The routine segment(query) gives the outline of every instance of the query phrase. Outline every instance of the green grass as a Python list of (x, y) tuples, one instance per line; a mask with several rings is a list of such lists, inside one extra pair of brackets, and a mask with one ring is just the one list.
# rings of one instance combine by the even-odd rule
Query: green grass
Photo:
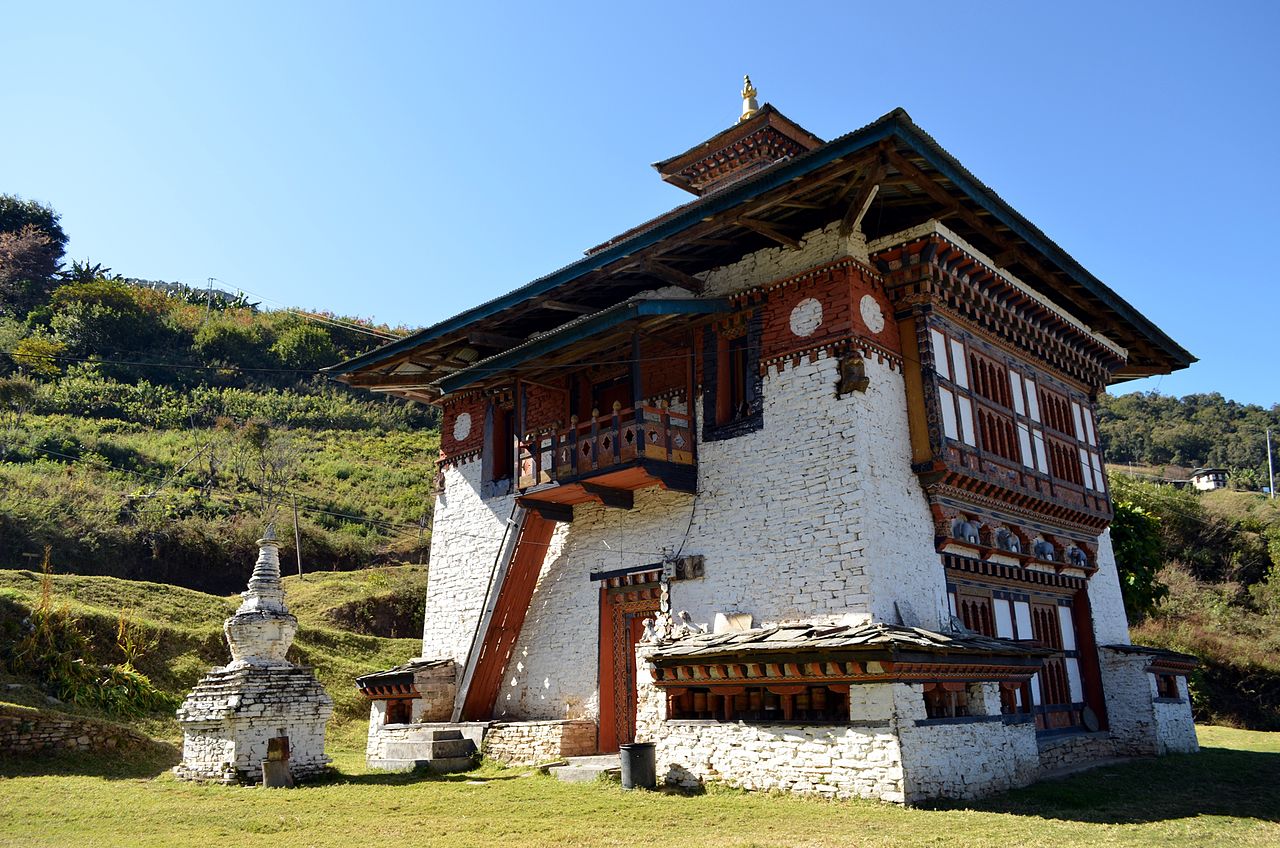
[[(228, 663), (229, 657), (221, 627), (240, 600), (236, 597), (219, 597), (168, 585), (93, 576), (54, 575), (52, 596), (57, 605), (66, 605), (92, 637), (95, 663), (111, 663), (123, 660), (115, 639), (121, 611), (150, 647), (136, 664), (160, 689), (182, 697), (210, 668)], [(357, 572), (319, 573), (285, 577), (286, 602), (301, 625), (290, 658), (315, 667), (317, 676), (335, 701), (335, 732), (342, 733), (343, 724), (367, 717), (368, 702), (354, 688), (355, 676), (395, 665), (419, 653), (419, 638), (387, 638), (363, 635), (339, 628), (328, 619), (329, 611), (352, 602), (409, 594), (421, 597), (425, 592), (426, 569), (415, 565), (365, 569)], [(0, 599), (15, 602), (19, 609), (31, 609), (40, 597), (40, 576), (26, 571), (0, 571)], [(0, 683), (29, 683), (19, 689), (0, 688), (0, 698), (15, 703), (48, 708), (45, 693), (31, 682), (1, 675)], [(153, 736), (172, 742), (180, 739), (180, 732), (173, 716), (161, 715), (131, 723)], [(90, 714), (71, 705), (57, 705), (57, 709)]]
[(505, 769), (488, 765), (475, 772), (442, 778), (364, 773), (352, 752), (338, 757), (342, 772), (323, 782), (291, 791), (184, 784), (162, 771), (164, 763), (61, 759), (0, 762), (0, 844), (28, 846), (95, 845), (180, 846), (211, 844), (326, 846), (409, 844), (420, 846), (674, 845), (725, 848), (783, 845), (810, 846), (1141, 846), (1280, 845), (1280, 735), (1207, 727), (1201, 729), (1202, 753), (1108, 767), (971, 804), (908, 810), (871, 802), (839, 802), (711, 788), (703, 795), (627, 792), (612, 784), (564, 784), (524, 769)]

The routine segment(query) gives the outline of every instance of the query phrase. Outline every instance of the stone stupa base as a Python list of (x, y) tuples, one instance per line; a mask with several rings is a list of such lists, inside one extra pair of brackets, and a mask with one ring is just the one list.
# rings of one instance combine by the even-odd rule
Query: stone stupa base
[(215, 669), (204, 677), (186, 699), (177, 713), (184, 732), (183, 761), (173, 771), (180, 779), (237, 784), (260, 784), (271, 738), (288, 737), (289, 769), (294, 779), (304, 779), (322, 774), (328, 769), (329, 760), (324, 753), (326, 723), (332, 713), (332, 701), (319, 684), (310, 668), (291, 665), (269, 666), (244, 665)]

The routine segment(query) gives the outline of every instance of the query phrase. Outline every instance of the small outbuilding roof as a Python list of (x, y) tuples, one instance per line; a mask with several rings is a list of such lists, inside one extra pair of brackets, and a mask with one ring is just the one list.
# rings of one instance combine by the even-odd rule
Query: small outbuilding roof
[(870, 623), (858, 625), (828, 625), (790, 624), (717, 634), (693, 635), (661, 647), (652, 656), (653, 660), (703, 658), (751, 653), (822, 653), (838, 651), (897, 652), (940, 654), (965, 654), (975, 656), (1003, 656), (1040, 657), (1050, 653), (1035, 644), (985, 636), (971, 631), (952, 634), (945, 634), (920, 628), (882, 623)]

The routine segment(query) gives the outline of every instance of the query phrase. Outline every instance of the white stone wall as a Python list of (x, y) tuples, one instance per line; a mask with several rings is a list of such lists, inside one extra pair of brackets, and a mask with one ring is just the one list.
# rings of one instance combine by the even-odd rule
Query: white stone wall
[(1088, 591), (1094, 626), (1096, 645), (1101, 646), (1111, 644), (1130, 644), (1128, 624), (1121, 593), (1117, 568), (1109, 529), (1098, 537), (1097, 570), (1088, 581)]
[(512, 765), (532, 765), (550, 762), (568, 757), (593, 754), (596, 750), (597, 738), (597, 724), (587, 720), (567, 720), (501, 723), (492, 724), (484, 738), (484, 756)]
[(1000, 715), (998, 683), (972, 684), (969, 700), (970, 718), (955, 720), (927, 720), (922, 686), (915, 684), (895, 684), (893, 688), (905, 777), (905, 801), (912, 802), (933, 798), (972, 799), (1031, 783), (1036, 779), (1040, 766), (1034, 722), (1006, 724)]
[[(1199, 748), (1186, 678), (1180, 676), (1177, 681), (1181, 700), (1173, 701), (1163, 699), (1153, 700), (1152, 707), (1157, 739), (1157, 753), (1161, 755), (1172, 753), (1198, 753)], [(1155, 675), (1150, 675), (1153, 694), (1156, 688)]]
[[(900, 802), (904, 801), (901, 755), (893, 721), (883, 707), (892, 704), (892, 692), (851, 694), (851, 721), (849, 725), (794, 725), (704, 721), (666, 721), (665, 696), (654, 685), (646, 662), (638, 672), (640, 697), (637, 725), (637, 740), (656, 742), (657, 779), (673, 785), (695, 786), (704, 781), (718, 780), (735, 787), (756, 790), (776, 790), (843, 798), (858, 797)], [(890, 684), (850, 688), (891, 690)]]
[(693, 786), (705, 781), (722, 781), (731, 786), (756, 790), (776, 790), (843, 798), (860, 797), (906, 804), (932, 798), (972, 799), (1034, 782), (1040, 765), (1033, 722), (1005, 723), (999, 715), (999, 697), (996, 683), (974, 685), (970, 702), (975, 718), (932, 722), (926, 716), (922, 687), (913, 683), (856, 684), (850, 687), (850, 719), (847, 725), (790, 725), (767, 723), (667, 720), (665, 697), (652, 683), (648, 665), (642, 661), (637, 738), (655, 742), (659, 778), (674, 785)]
[(722, 297), (783, 278), (807, 269), (850, 256), (865, 263), (869, 261), (866, 240), (859, 230), (845, 237), (839, 234), (839, 222), (832, 222), (826, 228), (805, 234), (800, 251), (782, 247), (769, 248), (747, 255), (737, 262), (698, 275), (705, 280), (704, 293), (705, 297)]
[(1118, 751), (1127, 755), (1149, 755), (1157, 753), (1155, 719), (1153, 711), (1154, 683), (1152, 676), (1145, 670), (1150, 661), (1148, 656), (1123, 653), (1102, 648), (1100, 654), (1100, 668), (1111, 736)]
[(512, 513), (514, 495), (481, 498), (481, 461), (475, 460), (444, 468), (444, 489), (436, 498), (433, 520), (430, 559), (431, 563), (425, 612), (422, 656), (428, 658), (451, 658), (463, 668), (507, 522)]
[[(944, 607), (945, 587), (925, 500), (896, 434), (906, 434), (904, 387), (900, 373), (875, 360), (868, 362), (869, 391), (835, 398), (836, 361), (823, 354), (780, 372), (771, 368), (763, 383), (764, 426), (756, 432), (699, 446), (699, 496), (653, 489), (636, 492), (632, 511), (587, 504), (576, 507), (574, 522), (560, 527), (541, 574), (494, 716), (527, 719), (597, 718), (599, 584), (589, 581), (590, 572), (662, 561), (664, 551), (706, 556), (706, 577), (671, 584), (672, 610), (687, 610), (695, 621), (710, 627), (717, 612), (750, 612), (755, 624), (801, 620), (836, 621), (852, 616), (894, 621), (900, 610), (906, 623), (937, 628)], [(444, 566), (434, 562), (431, 592), (435, 594), (437, 575)]]

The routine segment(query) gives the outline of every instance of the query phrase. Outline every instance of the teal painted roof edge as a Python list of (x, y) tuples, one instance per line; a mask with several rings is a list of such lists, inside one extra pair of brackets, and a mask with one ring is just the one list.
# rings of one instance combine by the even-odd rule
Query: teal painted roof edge
[(684, 211), (598, 253), (592, 254), (497, 298), (373, 350), (321, 370), (333, 376), (345, 374), (390, 357), (550, 291), (563, 284), (652, 245), (701, 221), (823, 166), (895, 134), (973, 200), (1060, 267), (1087, 290), (1146, 335), (1184, 368), (1197, 359), (1086, 269), (978, 179), (913, 121), (901, 106), (873, 122), (747, 180), (736, 187), (692, 203)]
[(727, 299), (683, 299), (632, 299), (570, 322), (514, 348), (473, 364), (467, 368), (441, 378), (432, 383), (446, 393), (450, 393), (537, 357), (554, 351), (638, 317), (683, 314), (711, 314), (731, 311)]

